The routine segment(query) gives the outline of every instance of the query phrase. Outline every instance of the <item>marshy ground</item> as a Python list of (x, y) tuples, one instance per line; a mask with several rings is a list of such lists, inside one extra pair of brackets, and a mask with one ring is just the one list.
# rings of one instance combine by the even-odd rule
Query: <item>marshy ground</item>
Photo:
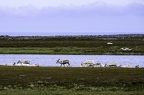
[[(140, 55), (144, 54), (144, 34), (138, 35), (130, 34), (132, 35), (102, 35), (88, 36), (84, 35), (78, 36), (13, 36), (0, 36), (0, 54), (142, 54)], [(108, 44), (108, 43), (112, 43), (113, 44)]]
[[(0, 93), (14, 93), (15, 91), (15, 94), (10, 94), (13, 95), (17, 95), (16, 93), (25, 93), (25, 95), (30, 93), (34, 93), (36, 95), (40, 94), (40, 91), (44, 95), (48, 94), (49, 93), (51, 95), (55, 95), (59, 93), (61, 95), (65, 94), (75, 95), (79, 94), (84, 95), (92, 95), (98, 93), (100, 93), (97, 95), (105, 95), (109, 94), (114, 95), (121, 93), (124, 95), (130, 95), (127, 93), (136, 93), (140, 95), (142, 95), (142, 92), (144, 92), (144, 69), (142, 68), (99, 68), (79, 67), (27, 67), (7, 66), (0, 66)], [(75, 94), (71, 92), (74, 90)], [(28, 91), (27, 93), (24, 91)], [(114, 93), (116, 94), (111, 94)]]

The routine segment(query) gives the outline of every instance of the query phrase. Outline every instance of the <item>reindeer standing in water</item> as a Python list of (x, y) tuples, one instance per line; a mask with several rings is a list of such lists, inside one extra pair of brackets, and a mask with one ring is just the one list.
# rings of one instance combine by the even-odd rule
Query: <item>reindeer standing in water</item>
[(69, 60), (62, 60), (58, 59), (56, 63), (57, 63), (61, 64), (62, 67), (62, 64), (65, 68), (65, 64), (69, 64), (67, 65), (70, 66)]

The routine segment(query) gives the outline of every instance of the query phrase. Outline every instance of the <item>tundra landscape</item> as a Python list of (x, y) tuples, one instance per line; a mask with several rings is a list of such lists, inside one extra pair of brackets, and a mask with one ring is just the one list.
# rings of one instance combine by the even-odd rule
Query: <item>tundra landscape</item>
[(3, 54), (95, 54), (110, 54), (110, 55), (114, 54), (115, 55), (119, 54), (127, 55), (125, 54), (132, 55), (143, 55), (144, 53), (144, 35), (142, 34), (124, 34), (122, 35), (88, 35), (70, 36), (15, 36), (1, 35), (0, 38), (0, 53)]
[[(0, 68), (0, 94), (3, 95), (43, 95), (68, 95), (66, 94), (73, 95), (143, 95), (144, 91), (144, 68), (133, 68), (111, 67), (70, 67), (72, 66), (66, 67), (63, 66), (59, 67), (44, 67), (38, 66), (34, 67), (18, 66), (6, 66), (2, 65)], [(144, 55), (144, 35), (136, 34), (132, 34), (130, 35), (112, 35), (82, 36), (84, 35), (76, 36), (16, 36), (0, 35), (0, 54), (75, 54), (88, 55), (86, 54), (101, 55)], [(68, 64), (69, 61), (64, 61)]]

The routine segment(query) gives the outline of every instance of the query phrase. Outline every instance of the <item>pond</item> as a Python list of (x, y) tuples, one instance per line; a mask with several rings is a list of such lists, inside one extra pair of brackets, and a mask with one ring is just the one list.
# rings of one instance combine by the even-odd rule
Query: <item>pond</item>
[(56, 64), (56, 61), (59, 59), (63, 60), (68, 59), (70, 62), (71, 66), (75, 67), (79, 67), (81, 63), (85, 61), (86, 60), (94, 60), (95, 63), (99, 62), (100, 63), (104, 65), (105, 64), (112, 62), (116, 62), (118, 66), (121, 65), (128, 65), (128, 64), (132, 66), (132, 67), (136, 67), (134, 66), (139, 65), (140, 67), (144, 67), (144, 56), (142, 55), (49, 55), (33, 54), (0, 54), (0, 65), (4, 65), (6, 64), (13, 65), (13, 63), (18, 61), (19, 60), (29, 60), (30, 62), (30, 64), (35, 64), (39, 63), (40, 66), (60, 66), (60, 64)]

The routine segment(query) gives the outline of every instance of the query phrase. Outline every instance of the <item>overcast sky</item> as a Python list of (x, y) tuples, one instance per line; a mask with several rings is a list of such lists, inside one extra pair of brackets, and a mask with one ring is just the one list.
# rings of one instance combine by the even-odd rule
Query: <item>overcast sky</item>
[(144, 0), (0, 0), (0, 35), (86, 35), (113, 34), (144, 34)]

